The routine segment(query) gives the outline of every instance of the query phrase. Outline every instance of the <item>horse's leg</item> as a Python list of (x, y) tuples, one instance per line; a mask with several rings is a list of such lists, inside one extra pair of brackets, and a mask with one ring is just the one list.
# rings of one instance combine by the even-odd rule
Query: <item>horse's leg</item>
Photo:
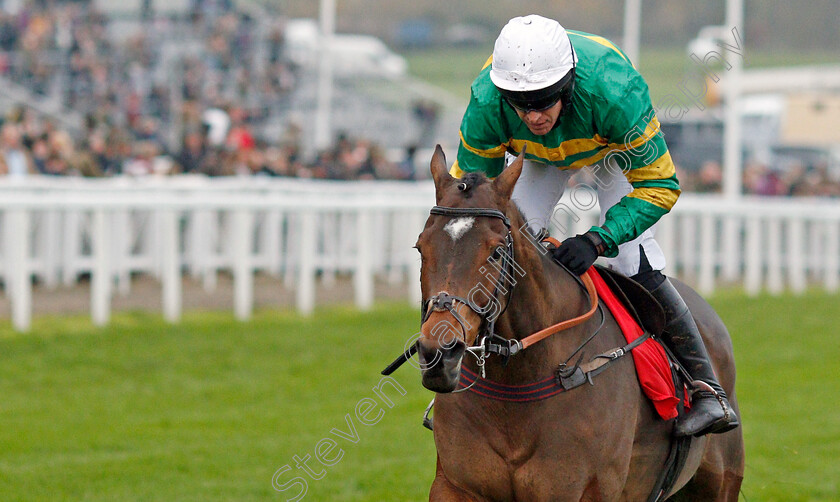
[(480, 500), (473, 497), (451, 483), (446, 477), (441, 467), (439, 457), (437, 461), (436, 476), (431, 487), (429, 498), (429, 502), (481, 502)]

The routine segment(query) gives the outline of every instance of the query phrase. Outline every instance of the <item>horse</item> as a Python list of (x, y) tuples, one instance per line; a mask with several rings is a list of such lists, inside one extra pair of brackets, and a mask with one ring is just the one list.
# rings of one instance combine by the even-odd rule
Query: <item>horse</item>
[[(590, 309), (591, 298), (579, 279), (557, 264), (528, 233), (524, 218), (510, 198), (523, 166), (524, 151), (493, 180), (475, 172), (456, 179), (449, 174), (444, 153), (438, 144), (430, 165), (437, 201), (415, 245), (421, 254), (422, 325), (416, 345), (424, 387), (437, 393), (434, 402), (434, 438), (437, 455), (436, 472), (428, 499), (433, 502), (572, 501), (638, 501), (642, 500), (737, 501), (744, 472), (744, 448), (741, 429), (692, 439), (683, 468), (667, 492), (651, 496), (670, 451), (674, 421), (660, 418), (640, 388), (631, 357), (618, 359), (592, 383), (542, 400), (522, 402), (489, 399), (471, 392), (458, 392), (464, 368), (491, 381), (510, 386), (525, 386), (554, 374), (560, 362), (576, 362), (570, 357), (582, 348), (591, 356), (626, 344), (614, 318), (608, 312), (583, 318), (580, 314)], [(736, 413), (735, 370), (731, 340), (724, 324), (709, 304), (684, 283), (674, 281), (697, 321), (720, 380)], [(522, 337), (570, 319), (580, 320), (561, 332), (547, 337), (524, 350)], [(480, 347), (490, 331), (500, 351), (491, 358)]]

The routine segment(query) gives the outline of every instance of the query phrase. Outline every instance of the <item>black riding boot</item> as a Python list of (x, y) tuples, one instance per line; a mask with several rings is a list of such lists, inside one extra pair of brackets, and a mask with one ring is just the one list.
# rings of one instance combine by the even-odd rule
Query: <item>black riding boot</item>
[(722, 433), (739, 426), (739, 421), (715, 375), (705, 346), (696, 324), (683, 299), (670, 281), (666, 278), (650, 292), (659, 301), (666, 313), (666, 326), (661, 338), (695, 381), (703, 382), (694, 386), (702, 388), (694, 392), (690, 409), (683, 418), (675, 425), (675, 435), (680, 436), (700, 436), (711, 433)]

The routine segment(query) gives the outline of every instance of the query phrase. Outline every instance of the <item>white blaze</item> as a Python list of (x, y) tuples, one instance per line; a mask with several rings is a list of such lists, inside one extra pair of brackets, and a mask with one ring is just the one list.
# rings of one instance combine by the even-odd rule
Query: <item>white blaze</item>
[(467, 231), (472, 227), (475, 221), (475, 217), (461, 217), (451, 221), (445, 225), (444, 229), (450, 236), (454, 240), (458, 240)]

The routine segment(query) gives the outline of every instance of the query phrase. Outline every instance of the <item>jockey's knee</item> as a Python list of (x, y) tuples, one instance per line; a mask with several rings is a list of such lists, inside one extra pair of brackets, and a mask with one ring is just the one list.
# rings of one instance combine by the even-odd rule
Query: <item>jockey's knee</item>
[(664, 282), (665, 277), (660, 270), (653, 269), (649, 262), (643, 247), (639, 246), (640, 256), (639, 272), (631, 277), (633, 279), (644, 287), (649, 291), (653, 291)]

